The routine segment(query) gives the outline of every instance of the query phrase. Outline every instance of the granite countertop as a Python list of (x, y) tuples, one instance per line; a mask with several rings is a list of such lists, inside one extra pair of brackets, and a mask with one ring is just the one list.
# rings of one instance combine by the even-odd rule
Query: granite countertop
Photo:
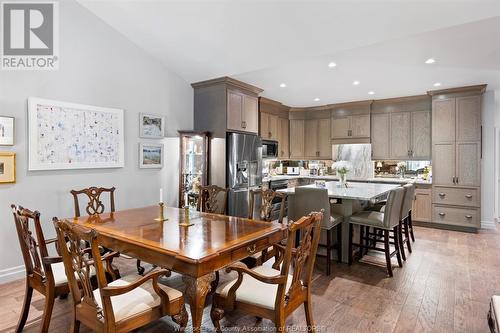
[[(338, 187), (338, 181), (330, 181), (325, 183), (325, 186), (328, 191), (329, 198), (346, 199), (367, 201), (376, 199), (386, 194), (391, 190), (399, 186), (395, 184), (370, 183), (368, 182), (353, 182), (348, 185), (348, 187)], [(293, 195), (295, 192), (295, 188), (288, 188), (277, 191)], [(315, 188), (316, 184), (309, 184), (311, 185), (300, 186), (298, 187)]]
[[(431, 181), (427, 180), (412, 178), (392, 178), (376, 177), (371, 178), (363, 179), (348, 179), (347, 181), (352, 183), (359, 182), (377, 183), (402, 184), (413, 182), (417, 184), (424, 185), (432, 185)], [(300, 179), (323, 180), (338, 180), (339, 178), (333, 175), (316, 176), (308, 175), (278, 175), (272, 176), (264, 177), (262, 181), (264, 182), (284, 180), (295, 179)]]

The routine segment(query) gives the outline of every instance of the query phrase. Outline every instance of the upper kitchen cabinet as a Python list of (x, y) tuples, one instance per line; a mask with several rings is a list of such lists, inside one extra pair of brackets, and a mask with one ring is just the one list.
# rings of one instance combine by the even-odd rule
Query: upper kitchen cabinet
[(373, 159), (414, 160), (431, 160), (431, 99), (426, 95), (420, 96), (399, 98), (374, 101), (372, 105), (371, 138)]
[(210, 131), (215, 138), (225, 138), (226, 131), (231, 131), (246, 132), (258, 134), (259, 130), (259, 116), (258, 112), (259, 104), (258, 96), (262, 91), (262, 89), (228, 77), (223, 77), (216, 79), (194, 83), (192, 85), (194, 92), (194, 130)]
[(292, 108), (289, 114), (290, 120), (290, 157), (294, 159), (308, 159), (319, 160), (332, 158), (332, 147), (330, 129), (330, 110), (311, 108)]
[(363, 101), (359, 102), (346, 103), (330, 105), (328, 106), (331, 110), (331, 131), (330, 131), (332, 143), (336, 144), (349, 143), (370, 143), (370, 137), (371, 128), (370, 117), (370, 106), (373, 101)]
[(260, 120), (259, 133), (262, 139), (273, 140), (278, 141), (278, 158), (287, 158), (290, 156), (289, 145), (289, 110), (290, 108), (279, 102), (262, 97), (259, 97), (259, 112)]
[(290, 158), (296, 159), (305, 157), (304, 150), (304, 140), (305, 134), (304, 130), (305, 120), (301, 119), (290, 119)]

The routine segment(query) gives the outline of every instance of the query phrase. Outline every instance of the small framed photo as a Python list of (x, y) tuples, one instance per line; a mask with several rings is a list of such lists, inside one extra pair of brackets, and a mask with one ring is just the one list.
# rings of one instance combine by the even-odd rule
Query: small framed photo
[(140, 138), (163, 138), (165, 131), (164, 127), (165, 125), (165, 121), (164, 117), (160, 115), (140, 113)]
[(163, 144), (145, 143), (139, 143), (139, 168), (163, 168)]
[(16, 179), (15, 158), (16, 154), (11, 152), (0, 152), (0, 184), (5, 183), (15, 183)]
[(0, 116), (0, 146), (10, 146), (14, 145), (14, 117)]

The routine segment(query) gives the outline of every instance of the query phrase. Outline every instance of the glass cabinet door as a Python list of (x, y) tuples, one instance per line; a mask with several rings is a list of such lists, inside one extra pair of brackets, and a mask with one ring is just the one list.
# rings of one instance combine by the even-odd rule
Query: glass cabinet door
[(180, 172), (179, 195), (179, 207), (184, 207), (187, 205), (192, 208), (196, 208), (197, 204), (200, 187), (207, 184), (208, 177), (207, 173), (208, 169), (208, 132), (179, 131), (180, 137)]

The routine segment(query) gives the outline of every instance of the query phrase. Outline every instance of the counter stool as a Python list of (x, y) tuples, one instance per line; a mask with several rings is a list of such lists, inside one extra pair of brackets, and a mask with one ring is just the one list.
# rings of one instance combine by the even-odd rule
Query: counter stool
[(295, 203), (294, 212), (299, 216), (306, 216), (312, 211), (324, 211), (321, 223), (321, 230), (326, 232), (326, 244), (320, 244), (319, 246), (326, 248), (326, 275), (331, 275), (331, 253), (334, 248), (332, 243), (333, 237), (333, 232), (336, 227), (337, 231), (337, 251), (338, 261), (341, 261), (341, 227), (343, 220), (343, 216), (331, 212), (331, 208), (327, 188), (301, 187), (297, 187), (295, 190)]
[[(400, 249), (400, 217), (404, 195), (404, 189), (400, 187), (390, 191), (384, 211), (385, 212), (369, 211), (363, 211), (352, 215), (349, 219), (349, 265), (352, 265), (352, 255), (353, 245), (359, 248), (362, 257), (364, 250), (372, 250), (384, 252), (385, 256), (388, 274), (391, 278), (393, 276), (392, 269), (391, 258), (396, 254), (399, 267), (402, 267), (402, 263)], [(369, 231), (365, 237), (364, 232), (365, 227), (369, 228), (371, 227), (375, 228), (375, 235), (378, 234), (377, 230), (382, 230), (381, 236), (383, 237), (384, 248), (378, 248), (376, 239), (370, 238)], [(360, 225), (360, 239), (359, 244), (353, 243), (353, 224)], [(394, 231), (394, 240), (395, 250), (390, 253), (390, 231)]]

